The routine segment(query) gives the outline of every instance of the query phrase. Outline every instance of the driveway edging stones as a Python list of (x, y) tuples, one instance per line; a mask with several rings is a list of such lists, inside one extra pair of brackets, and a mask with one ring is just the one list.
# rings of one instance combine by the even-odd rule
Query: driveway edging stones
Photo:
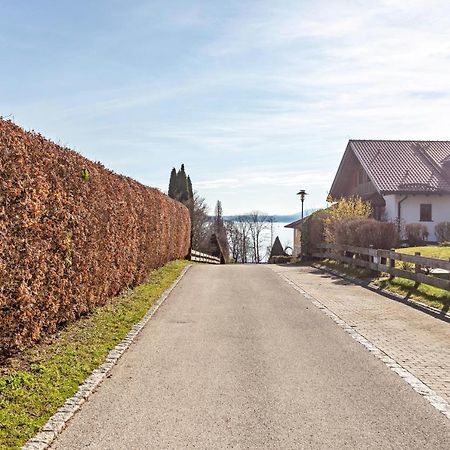
[(109, 374), (120, 358), (135, 340), (145, 326), (163, 304), (175, 287), (176, 287), (192, 265), (188, 265), (174, 282), (158, 299), (149, 309), (142, 319), (134, 325), (124, 339), (111, 350), (106, 357), (104, 362), (88, 376), (80, 386), (76, 394), (67, 400), (48, 421), (43, 427), (41, 431), (27, 442), (22, 448), (24, 450), (44, 450), (50, 447), (53, 442), (66, 426), (69, 421), (81, 407), (86, 400), (92, 395), (95, 390)]
[(436, 409), (443, 414), (446, 418), (450, 420), (450, 404), (433, 390), (380, 349), (353, 328), (321, 302), (287, 277), (281, 273), (276, 273), (294, 289), (300, 293), (332, 320), (355, 340), (362, 345), (374, 356), (383, 362), (389, 368), (398, 375), (405, 381), (418, 393), (422, 396)]

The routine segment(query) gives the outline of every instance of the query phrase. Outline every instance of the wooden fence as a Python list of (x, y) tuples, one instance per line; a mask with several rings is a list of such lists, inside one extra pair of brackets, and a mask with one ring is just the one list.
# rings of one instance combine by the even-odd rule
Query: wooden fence
[(191, 250), (191, 261), (206, 263), (211, 264), (220, 264), (220, 258), (216, 257), (203, 253), (193, 250)]
[[(417, 284), (424, 283), (442, 289), (450, 291), (450, 261), (424, 257), (422, 257), (418, 251), (415, 255), (410, 255), (390, 250), (356, 247), (347, 245), (331, 244), (319, 244), (312, 256), (323, 259), (328, 258), (360, 267), (367, 268), (374, 271), (382, 273), (387, 273), (392, 277), (400, 277), (412, 280)], [(442, 269), (440, 274), (433, 273), (433, 269)]]

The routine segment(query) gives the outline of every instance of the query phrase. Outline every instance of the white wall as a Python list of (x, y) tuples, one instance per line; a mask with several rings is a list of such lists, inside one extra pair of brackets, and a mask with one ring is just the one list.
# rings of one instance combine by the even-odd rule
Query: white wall
[[(450, 194), (446, 195), (409, 195), (406, 200), (401, 203), (401, 216), (402, 220), (405, 224), (414, 223), (421, 223), (427, 226), (429, 233), (429, 240), (433, 242), (437, 240), (434, 230), (436, 224), (445, 221), (450, 221)], [(398, 212), (398, 202), (406, 196), (402, 195), (389, 195), (384, 197), (386, 202), (386, 212), (388, 220), (396, 220)], [(432, 222), (420, 222), (420, 204), (432, 204)]]
[(397, 202), (396, 195), (385, 195), (384, 198), (386, 203), (385, 210), (387, 217), (388, 221), (395, 221), (397, 218)]

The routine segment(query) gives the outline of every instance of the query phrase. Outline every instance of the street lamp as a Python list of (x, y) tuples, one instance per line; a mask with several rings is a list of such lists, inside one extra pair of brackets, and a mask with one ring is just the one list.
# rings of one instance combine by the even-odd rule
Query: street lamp
[(304, 215), (304, 204), (305, 196), (308, 195), (305, 190), (301, 190), (296, 194), (301, 196), (300, 197), (302, 206), (301, 213), (301, 218), (303, 221)]

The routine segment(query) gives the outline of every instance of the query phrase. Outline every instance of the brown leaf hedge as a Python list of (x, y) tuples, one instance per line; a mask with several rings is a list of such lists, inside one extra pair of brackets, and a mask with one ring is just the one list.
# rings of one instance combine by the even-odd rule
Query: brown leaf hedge
[(187, 256), (190, 244), (190, 220), (187, 208), (153, 188), (149, 188), (127, 177), (118, 175), (70, 150), (59, 146), (38, 134), (25, 131), (11, 122), (0, 118), (0, 355), (6, 355), (37, 340), (45, 333), (53, 333), (60, 324), (76, 319), (125, 289), (144, 281), (150, 270), (164, 265), (168, 261)]

